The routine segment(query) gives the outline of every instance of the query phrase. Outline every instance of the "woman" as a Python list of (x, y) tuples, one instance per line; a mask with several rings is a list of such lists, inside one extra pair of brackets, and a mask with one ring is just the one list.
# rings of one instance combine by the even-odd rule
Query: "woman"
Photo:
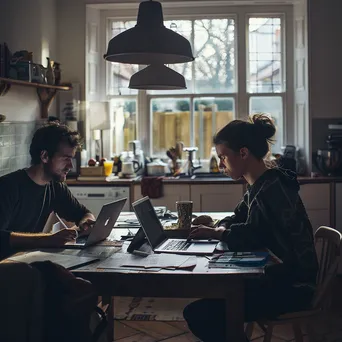
[[(245, 284), (245, 322), (267, 317), (272, 318), (284, 313), (308, 308), (314, 294), (318, 264), (314, 245), (312, 228), (299, 194), (299, 187), (295, 173), (275, 167), (271, 169), (264, 160), (269, 152), (269, 146), (276, 131), (275, 127), (271, 119), (265, 115), (257, 114), (249, 121), (234, 120), (220, 130), (214, 138), (217, 153), (220, 159), (220, 166), (233, 180), (243, 178), (248, 182), (246, 194), (235, 210), (234, 215), (221, 220), (214, 229), (209, 221), (207, 225), (199, 225), (192, 230), (189, 238), (213, 238), (226, 242), (230, 251), (248, 251), (268, 249), (283, 262), (266, 268), (266, 276), (258, 279), (246, 279)], [(184, 316), (191, 331), (204, 342), (219, 342), (224, 340), (224, 334), (226, 325), (224, 304), (223, 300), (203, 299), (192, 303), (184, 309)]]

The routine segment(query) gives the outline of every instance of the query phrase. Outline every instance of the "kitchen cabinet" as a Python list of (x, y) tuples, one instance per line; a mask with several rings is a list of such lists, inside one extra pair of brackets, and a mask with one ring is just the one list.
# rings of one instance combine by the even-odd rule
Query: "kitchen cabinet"
[[(335, 228), (341, 232), (342, 234), (342, 183), (336, 183), (335, 186)], [(342, 276), (342, 255), (341, 253), (338, 269), (338, 274)]]
[[(310, 105), (309, 112), (313, 118), (323, 118), (325, 119), (332, 118), (341, 119), (340, 87), (338, 86), (342, 72), (341, 60), (342, 52), (342, 44), (335, 44), (342, 41), (342, 28), (341, 13), (342, 9), (341, 0), (330, 0), (328, 1), (307, 1), (308, 5), (308, 34), (309, 68), (308, 72), (309, 78), (309, 83), (308, 87), (310, 94)], [(323, 23), (329, 23), (328, 25)]]
[[(176, 207), (176, 201), (186, 200), (190, 200), (190, 184), (163, 184), (163, 196), (155, 199), (151, 199), (152, 204), (155, 206), (166, 206), (169, 210), (174, 211), (176, 210), (175, 205)], [(141, 193), (141, 185), (134, 185), (133, 194), (134, 201), (143, 197)]]
[(242, 184), (200, 184), (196, 185), (191, 185), (190, 188), (191, 195), (191, 199), (194, 203), (193, 206), (193, 210), (197, 212), (222, 212), (233, 211), (242, 198), (244, 189)]
[(335, 187), (335, 214), (336, 212), (335, 221), (335, 225), (336, 229), (342, 232), (342, 183), (336, 183)]
[(330, 193), (330, 183), (324, 183), (320, 184), (302, 184), (300, 190), (300, 194), (310, 220), (313, 227), (314, 233), (321, 225), (329, 226), (331, 225), (330, 212), (331, 208)]

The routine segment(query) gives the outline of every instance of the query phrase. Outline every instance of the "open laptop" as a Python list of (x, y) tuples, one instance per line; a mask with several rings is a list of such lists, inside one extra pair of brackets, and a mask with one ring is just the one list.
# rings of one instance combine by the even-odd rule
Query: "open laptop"
[(132, 205), (133, 209), (139, 221), (148, 241), (154, 252), (172, 253), (181, 254), (191, 254), (204, 255), (213, 253), (218, 242), (219, 241), (210, 241), (206, 240), (192, 241), (189, 242), (185, 239), (173, 239), (167, 238), (162, 225), (148, 196), (133, 202)]
[(86, 236), (81, 236), (75, 240), (77, 241), (64, 244), (65, 248), (69, 248), (82, 249), (95, 244), (101, 241), (106, 239), (110, 234), (123, 208), (127, 198), (124, 198), (104, 205), (103, 206), (94, 225), (91, 229), (90, 235)]

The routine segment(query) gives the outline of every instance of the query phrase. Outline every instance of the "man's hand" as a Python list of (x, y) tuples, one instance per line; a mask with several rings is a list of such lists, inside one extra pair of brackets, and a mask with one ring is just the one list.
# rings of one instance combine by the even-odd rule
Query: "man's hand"
[(87, 214), (79, 223), (79, 231), (80, 235), (88, 235), (90, 234), (90, 230), (96, 221), (94, 216), (91, 214)]
[(45, 240), (43, 244), (41, 245), (44, 247), (62, 247), (65, 243), (70, 242), (75, 240), (77, 236), (77, 232), (75, 228), (69, 228), (67, 229), (63, 229), (57, 232), (50, 235), (47, 235), (44, 240)]
[(198, 225), (196, 226), (192, 226), (188, 239), (214, 239), (221, 240), (223, 232), (226, 231), (224, 227), (213, 228), (202, 225)]

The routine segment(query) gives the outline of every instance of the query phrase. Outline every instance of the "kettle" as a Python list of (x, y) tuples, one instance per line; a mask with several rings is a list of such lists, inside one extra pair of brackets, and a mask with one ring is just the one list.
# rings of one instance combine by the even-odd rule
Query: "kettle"
[(122, 174), (125, 175), (132, 175), (136, 173), (141, 167), (141, 166), (138, 161), (134, 160), (132, 157), (131, 153), (129, 152), (122, 162)]

